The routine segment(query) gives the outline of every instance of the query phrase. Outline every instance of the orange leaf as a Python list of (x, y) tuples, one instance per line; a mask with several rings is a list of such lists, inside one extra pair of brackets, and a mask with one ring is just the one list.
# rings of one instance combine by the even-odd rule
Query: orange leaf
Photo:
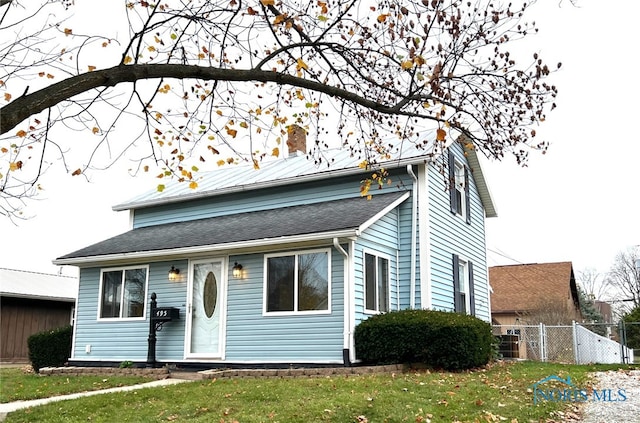
[(273, 148), (272, 152), (272, 156), (277, 157), (279, 156), (279, 149), (280, 148), (277, 147)]
[(68, 28), (65, 28), (64, 30), (64, 34), (67, 36), (72, 34), (72, 29)]
[(198, 186), (197, 182), (193, 181), (191, 181), (189, 185), (189, 188), (192, 189), (196, 189)]
[(133, 59), (128, 55), (124, 58), (123, 62), (124, 64), (128, 64), (128, 63), (132, 62)]
[(95, 134), (97, 134), (99, 132), (99, 128), (95, 127), (92, 128), (92, 133)]
[(96, 66), (90, 65), (88, 67), (88, 71), (91, 72), (95, 70), (96, 68)]
[(10, 93), (4, 93), (4, 98), (6, 102), (7, 100), (7, 102), (11, 100), (11, 96), (12, 97)]
[(258, 161), (255, 159), (253, 159), (253, 166), (255, 170), (259, 170), (260, 168)]
[(79, 168), (75, 170), (72, 174), (72, 176), (77, 176), (82, 174), (81, 168), (80, 170)]
[(308, 70), (308, 65), (301, 59), (303, 58), (299, 58), (298, 60), (297, 58), (297, 70), (303, 69)]
[(227, 134), (234, 138), (235, 138), (237, 134), (237, 130), (229, 128), (227, 128)]
[(271, 6), (275, 5), (275, 0), (260, 0), (262, 5), (267, 6)]
[(48, 79), (52, 79), (55, 77), (51, 74), (48, 74), (47, 72), (46, 76)]
[(19, 137), (21, 137), (21, 138), (26, 136), (27, 135), (26, 131), (22, 130), (20, 130), (15, 134)]
[(437, 141), (444, 141), (446, 137), (446, 131), (445, 131), (442, 129), (437, 129), (436, 137)]
[(381, 23), (385, 22), (387, 17), (388, 17), (388, 14), (382, 14), (378, 16), (377, 20), (380, 24)]
[(23, 161), (19, 161), (17, 162), (11, 162), (9, 167), (10, 171), (14, 171), (22, 168)]
[(249, 7), (248, 6), (247, 13), (250, 15), (257, 15), (257, 13), (253, 8)]
[(412, 68), (413, 66), (413, 61), (411, 60), (407, 60), (402, 62), (401, 66), (403, 70), (408, 70)]

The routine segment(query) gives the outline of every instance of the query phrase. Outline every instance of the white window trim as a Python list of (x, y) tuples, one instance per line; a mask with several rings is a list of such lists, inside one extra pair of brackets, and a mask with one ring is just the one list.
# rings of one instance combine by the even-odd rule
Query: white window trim
[[(138, 321), (145, 321), (147, 318), (147, 304), (149, 277), (149, 265), (135, 265), (133, 266), (104, 268), (100, 271), (98, 300), (97, 315), (97, 321), (104, 322), (115, 322)], [(103, 275), (105, 272), (116, 271), (125, 271), (132, 269), (145, 269), (146, 271), (144, 300), (142, 316), (140, 317), (113, 317), (105, 318), (101, 317), (102, 305), (103, 281)], [(122, 314), (122, 306), (123, 302), (121, 296), (121, 307), (120, 314)], [(124, 286), (122, 289), (122, 295), (124, 295)]]
[[(276, 253), (264, 254), (263, 283), (263, 307), (262, 314), (264, 317), (281, 316), (321, 315), (327, 315), (332, 313), (332, 279), (331, 248), (324, 248), (322, 249), (298, 250)], [(327, 291), (328, 299), (328, 305), (327, 310), (306, 310), (300, 311), (296, 310), (290, 311), (267, 311), (268, 295), (268, 259), (274, 257), (296, 256), (296, 264), (298, 255), (312, 254), (315, 253), (327, 253), (327, 269), (328, 273), (327, 277), (328, 287)], [(298, 306), (297, 302), (298, 284), (296, 279), (294, 286), (294, 309)]]
[[(460, 287), (459, 288), (460, 292), (465, 294), (465, 303), (463, 306), (464, 308), (463, 313), (471, 315), (470, 280), (470, 274), (469, 263), (470, 261), (463, 256), (459, 255), (458, 258), (458, 278)], [(462, 267), (464, 268), (464, 272), (460, 274), (460, 269)], [(464, 287), (464, 291), (460, 288)], [(464, 279), (464, 285), (462, 282)]]
[(466, 188), (465, 181), (465, 167), (464, 163), (455, 158), (454, 161), (454, 167), (455, 165), (454, 174), (455, 179), (454, 182), (454, 188), (456, 192), (460, 194), (460, 201), (457, 205), (457, 212), (456, 214), (466, 221), (467, 216), (466, 215), (466, 201), (467, 201), (465, 193)]
[(366, 270), (365, 266), (366, 256), (368, 254), (376, 257), (376, 284), (375, 303), (377, 308), (379, 303), (379, 297), (377, 273), (378, 269), (377, 262), (378, 258), (386, 259), (388, 263), (387, 270), (387, 288), (388, 292), (387, 299), (387, 311), (391, 310), (391, 290), (390, 286), (391, 282), (391, 267), (392, 263), (391, 256), (371, 249), (363, 249), (362, 254), (362, 269), (363, 297), (363, 308), (365, 314), (379, 314), (384, 313), (377, 309), (374, 310), (367, 309), (366, 300), (367, 295), (366, 288)]

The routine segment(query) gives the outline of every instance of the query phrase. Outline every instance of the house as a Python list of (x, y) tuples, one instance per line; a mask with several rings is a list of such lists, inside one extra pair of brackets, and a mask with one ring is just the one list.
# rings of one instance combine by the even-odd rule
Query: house
[(360, 194), (361, 182), (373, 172), (346, 150), (323, 151), (321, 164), (307, 158), (305, 134), (293, 133), (287, 157), (260, 163), (260, 170), (241, 165), (221, 168), (205, 174), (194, 192), (183, 184), (168, 186), (163, 192), (151, 191), (113, 208), (130, 213), (131, 230), (56, 259), (54, 263), (80, 267), (78, 308), (70, 364), (113, 366), (127, 359), (139, 364), (149, 360), (151, 295), (155, 292), (163, 319), (176, 312), (177, 319), (160, 322), (154, 354), (158, 362), (186, 367), (213, 367), (350, 365), (358, 361), (353, 338), (355, 325), (374, 314), (411, 307), (454, 310), (490, 320), (485, 238), (485, 218), (496, 214), (476, 153), (457, 141), (442, 154), (428, 154), (412, 145), (395, 152), (396, 159), (381, 163), (392, 182), (381, 189), (372, 189), (370, 199)]
[(34, 333), (66, 326), (72, 323), (78, 288), (78, 278), (19, 270), (0, 268), (0, 322), (1, 326), (0, 353), (0, 362), (29, 362), (27, 339)]
[(491, 298), (491, 310), (492, 322), (497, 325), (537, 324), (542, 323), (551, 325), (564, 324), (570, 324), (573, 320), (582, 321), (581, 316), (578, 291), (573, 269), (571, 262), (555, 262), (557, 263), (524, 264), (489, 267), (489, 281), (492, 289)]

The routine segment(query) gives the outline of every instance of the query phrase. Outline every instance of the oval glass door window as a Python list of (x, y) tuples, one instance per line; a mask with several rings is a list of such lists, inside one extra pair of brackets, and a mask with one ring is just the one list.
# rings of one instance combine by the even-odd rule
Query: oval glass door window
[(206, 277), (204, 285), (203, 294), (203, 304), (205, 313), (208, 318), (212, 317), (215, 311), (217, 303), (217, 298), (218, 292), (217, 281), (213, 272), (209, 272)]

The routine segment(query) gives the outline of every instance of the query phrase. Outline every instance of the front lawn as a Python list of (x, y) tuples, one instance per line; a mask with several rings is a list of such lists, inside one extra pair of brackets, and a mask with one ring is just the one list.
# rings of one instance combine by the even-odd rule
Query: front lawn
[(209, 380), (124, 393), (108, 394), (55, 403), (9, 414), (7, 422), (65, 421), (118, 422), (142, 422), (175, 421), (228, 423), (233, 422), (353, 422), (357, 423), (392, 422), (499, 422), (562, 421), (559, 411), (566, 410), (569, 404), (562, 402), (540, 401), (537, 405), (533, 404), (533, 384), (551, 375), (563, 377), (571, 376), (573, 384), (583, 389), (589, 389), (589, 372), (617, 368), (621, 366), (586, 366), (531, 362), (495, 364), (484, 369), (456, 373), (419, 371), (405, 373), (280, 379), (272, 378)]
[(0, 368), (0, 403), (4, 403), (22, 400), (30, 400), (87, 391), (91, 391), (141, 383), (151, 381), (152, 379), (136, 376), (65, 376), (61, 375), (43, 376), (24, 370), (27, 368)]

